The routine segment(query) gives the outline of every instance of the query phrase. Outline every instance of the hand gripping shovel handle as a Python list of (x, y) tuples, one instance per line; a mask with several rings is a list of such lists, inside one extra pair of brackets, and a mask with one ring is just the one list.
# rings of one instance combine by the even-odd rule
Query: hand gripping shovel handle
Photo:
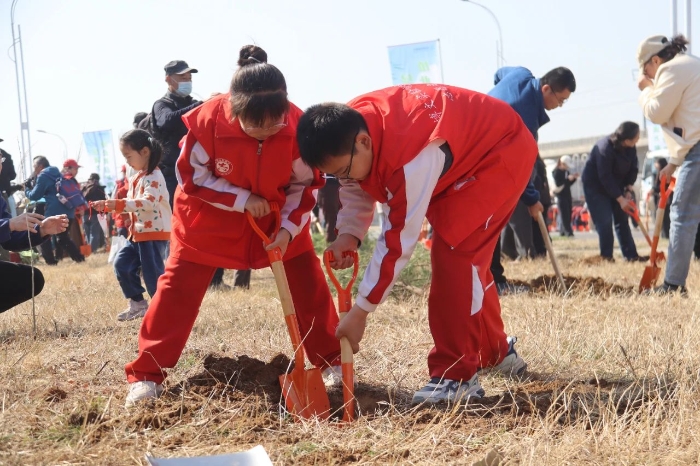
[(566, 293), (567, 289), (566, 284), (562, 275), (559, 268), (558, 263), (554, 254), (553, 248), (550, 239), (548, 231), (542, 213), (538, 211), (537, 216), (537, 221), (547, 250), (555, 273), (558, 279), (564, 293)]
[[(354, 364), (352, 347), (346, 337), (340, 339), (341, 349), (341, 359), (343, 378), (343, 389), (344, 407), (343, 422), (349, 422), (353, 421), (355, 416), (354, 389)], [(352, 287), (357, 277), (359, 268), (359, 258), (356, 251), (347, 251), (343, 253), (344, 257), (353, 257), (353, 274), (349, 282), (343, 288), (330, 266), (330, 262), (334, 260), (333, 252), (327, 250), (324, 254), (324, 263), (330, 279), (337, 291), (338, 295), (338, 309), (341, 320), (352, 307), (352, 300), (351, 293)]]
[(643, 224), (640, 219), (638, 206), (633, 201), (629, 201), (630, 207), (626, 212), (629, 215), (634, 219), (641, 230), (646, 240), (651, 247), (652, 241), (645, 226)]
[(656, 264), (658, 244), (660, 233), (662, 227), (664, 214), (668, 199), (674, 189), (676, 180), (675, 178), (671, 178), (670, 183), (666, 186), (666, 177), (662, 175), (660, 182), (660, 197), (657, 209), (654, 235), (651, 247), (651, 256), (650, 258), (651, 264)]

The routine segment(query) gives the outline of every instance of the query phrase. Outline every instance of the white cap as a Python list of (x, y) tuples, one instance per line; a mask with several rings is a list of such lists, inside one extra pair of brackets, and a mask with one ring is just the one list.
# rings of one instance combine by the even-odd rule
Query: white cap
[(572, 168), (573, 164), (573, 160), (572, 159), (569, 155), (564, 155), (566, 156), (561, 157), (560, 162), (568, 168)]
[(655, 35), (649, 37), (640, 43), (637, 52), (637, 58), (640, 69), (654, 56), (656, 55), (667, 47), (671, 45), (671, 43), (664, 35)]

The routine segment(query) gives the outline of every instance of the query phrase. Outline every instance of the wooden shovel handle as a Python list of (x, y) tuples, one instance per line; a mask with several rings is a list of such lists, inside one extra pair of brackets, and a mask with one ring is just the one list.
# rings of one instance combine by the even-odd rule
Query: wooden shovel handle
[(549, 236), (549, 233), (546, 226), (542, 213), (538, 211), (537, 216), (537, 221), (547, 250), (554, 270), (562, 288), (562, 291), (566, 292), (567, 288), (563, 277), (560, 271), (553, 249)]

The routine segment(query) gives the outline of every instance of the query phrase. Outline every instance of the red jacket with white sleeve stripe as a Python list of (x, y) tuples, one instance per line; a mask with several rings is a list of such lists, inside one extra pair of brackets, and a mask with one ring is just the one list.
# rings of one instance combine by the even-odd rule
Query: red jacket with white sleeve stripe
[[(366, 94), (347, 103), (362, 114), (372, 140), (373, 160), (370, 175), (360, 182), (344, 182), (340, 191), (341, 209), (338, 216), (337, 230), (363, 239), (372, 220), (374, 200), (384, 204), (384, 226), (355, 302), (366, 311), (373, 311), (388, 295), (397, 277), (410, 258), (419, 236), (423, 219), (427, 216), (436, 233), (451, 246), (457, 246), (479, 227), (488, 227), (488, 221), (498, 207), (519, 197), (527, 182), (538, 151), (536, 142), (518, 114), (507, 104), (484, 94), (452, 86), (432, 84), (396, 86)], [(450, 148), (451, 160), (439, 147), (446, 142)]]
[[(183, 119), (188, 129), (176, 167), (179, 184), (175, 197), (171, 246), (171, 254), (189, 261), (233, 269), (261, 268), (270, 265), (262, 243), (250, 226), (244, 214), (244, 205), (252, 193), (280, 205), (283, 228), (288, 230), (293, 238), (285, 255), (285, 259), (294, 257), (313, 247), (308, 230), (309, 211), (315, 206), (315, 191), (324, 184), (319, 172), (310, 168), (301, 161), (296, 140), (296, 126), (302, 110), (291, 104), (286, 127), (264, 141), (259, 141), (244, 133), (238, 120), (232, 117), (228, 94), (211, 99), (185, 115)], [(258, 224), (271, 235), (273, 223), (273, 215), (258, 219)]]

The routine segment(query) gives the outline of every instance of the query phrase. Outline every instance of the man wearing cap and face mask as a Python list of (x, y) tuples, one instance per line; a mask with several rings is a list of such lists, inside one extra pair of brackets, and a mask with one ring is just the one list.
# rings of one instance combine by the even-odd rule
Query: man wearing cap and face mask
[(179, 143), (188, 131), (181, 117), (191, 110), (202, 104), (202, 102), (194, 99), (190, 95), (192, 91), (192, 73), (198, 73), (198, 69), (190, 68), (184, 60), (174, 60), (165, 65), (164, 69), (166, 74), (165, 81), (168, 86), (168, 91), (165, 96), (154, 103), (153, 110), (154, 122), (158, 130), (157, 137), (163, 146), (164, 150), (160, 168), (165, 179), (167, 188), (170, 195), (170, 203), (172, 207), (177, 181), (175, 170), (176, 162), (180, 152)]
[(661, 35), (647, 37), (638, 47), (637, 58), (640, 69), (638, 84), (641, 94), (639, 100), (646, 118), (662, 127), (664, 139), (667, 145), (670, 157), (668, 165), (660, 171), (660, 175), (665, 176), (667, 183), (673, 174), (677, 179), (670, 215), (671, 225), (669, 246), (664, 284), (654, 290), (660, 293), (679, 291), (684, 295), (688, 294), (685, 285), (688, 274), (695, 237), (700, 221), (700, 59), (686, 53), (688, 42), (682, 34), (669, 39)]

